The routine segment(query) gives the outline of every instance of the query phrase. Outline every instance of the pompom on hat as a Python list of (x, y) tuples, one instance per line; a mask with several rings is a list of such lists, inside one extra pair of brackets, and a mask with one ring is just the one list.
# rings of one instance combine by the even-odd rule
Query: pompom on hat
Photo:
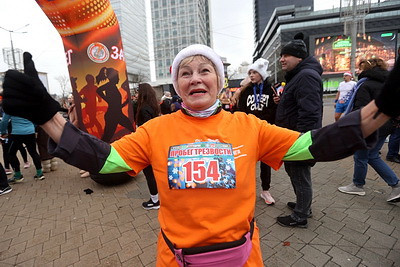
[(294, 40), (290, 41), (285, 45), (283, 47), (280, 54), (281, 56), (284, 54), (293, 56), (299, 58), (304, 59), (309, 56), (308, 55), (307, 47), (304, 41), (303, 40), (304, 36), (302, 33), (298, 33), (294, 36)]
[(187, 47), (181, 50), (175, 57), (172, 65), (171, 72), (171, 76), (173, 85), (176, 91), (178, 87), (177, 83), (179, 66), (182, 60), (188, 57), (193, 56), (200, 55), (205, 57), (209, 59), (215, 66), (216, 71), (219, 78), (219, 90), (223, 90), (225, 79), (225, 75), (223, 63), (219, 55), (215, 53), (215, 51), (209, 47), (205, 45), (199, 44), (195, 44)]
[(258, 58), (253, 64), (248, 67), (247, 72), (248, 72), (251, 70), (257, 71), (262, 77), (263, 82), (268, 76), (267, 71), (269, 65), (269, 61), (263, 58)]

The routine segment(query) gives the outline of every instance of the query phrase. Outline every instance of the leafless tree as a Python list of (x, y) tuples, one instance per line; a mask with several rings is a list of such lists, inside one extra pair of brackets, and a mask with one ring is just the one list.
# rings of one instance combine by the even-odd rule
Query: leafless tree
[(66, 97), (69, 91), (70, 93), (71, 89), (70, 78), (64, 75), (60, 75), (55, 78), (58, 82), (60, 86), (61, 92), (61, 97), (62, 99)]

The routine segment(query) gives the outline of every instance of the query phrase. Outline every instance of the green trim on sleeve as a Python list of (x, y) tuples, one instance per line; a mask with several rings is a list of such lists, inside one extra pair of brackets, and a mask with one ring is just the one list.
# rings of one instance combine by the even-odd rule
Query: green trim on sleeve
[(309, 148), (312, 144), (311, 131), (309, 131), (304, 134), (301, 135), (293, 144), (289, 149), (285, 155), (283, 159), (285, 162), (285, 160), (290, 161), (309, 160), (314, 158), (311, 153), (310, 154)]
[(115, 149), (115, 148), (111, 146), (111, 150), (110, 153), (107, 158), (105, 163), (99, 173), (101, 174), (114, 173), (125, 172), (133, 170), (129, 166), (122, 158)]

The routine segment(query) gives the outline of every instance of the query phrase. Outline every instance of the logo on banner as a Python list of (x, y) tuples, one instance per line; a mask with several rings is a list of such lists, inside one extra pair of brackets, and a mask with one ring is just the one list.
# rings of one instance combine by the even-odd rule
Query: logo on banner
[(88, 56), (93, 62), (98, 63), (102, 63), (106, 62), (109, 58), (110, 54), (108, 48), (103, 44), (99, 42), (96, 42), (89, 45), (87, 51)]

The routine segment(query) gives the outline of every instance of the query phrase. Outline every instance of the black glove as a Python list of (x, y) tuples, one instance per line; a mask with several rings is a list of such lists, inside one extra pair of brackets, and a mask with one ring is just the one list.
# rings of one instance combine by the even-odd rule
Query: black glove
[(396, 63), (394, 67), (390, 73), (384, 85), (380, 94), (376, 97), (375, 102), (380, 112), (381, 112), (391, 117), (396, 117), (400, 115), (400, 57)]
[(14, 70), (9, 70), (5, 73), (3, 87), (3, 110), (8, 114), (25, 118), (38, 125), (42, 125), (53, 117), (60, 109), (60, 104), (49, 95), (46, 89), (39, 79), (27, 75)]

